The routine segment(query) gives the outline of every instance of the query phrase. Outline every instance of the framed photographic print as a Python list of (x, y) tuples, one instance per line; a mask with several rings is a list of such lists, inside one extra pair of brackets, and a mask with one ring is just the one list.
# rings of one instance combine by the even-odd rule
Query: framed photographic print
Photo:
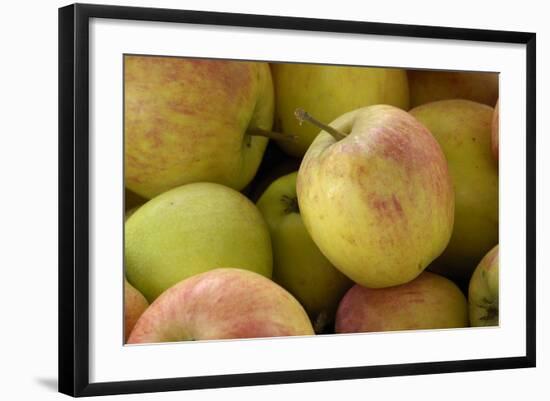
[(74, 396), (83, 396), (534, 367), (535, 359), (535, 33), (527, 33), (226, 13), (77, 4), (59, 9), (59, 391)]

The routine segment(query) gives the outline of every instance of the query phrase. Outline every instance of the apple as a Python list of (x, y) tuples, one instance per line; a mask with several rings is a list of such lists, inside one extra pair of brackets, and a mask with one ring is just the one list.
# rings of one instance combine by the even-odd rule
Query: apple
[(128, 343), (152, 343), (197, 340), (209, 340), (306, 335), (314, 335), (313, 329), (305, 310), (292, 295), (272, 281), (256, 273), (234, 268), (219, 268), (186, 279), (173, 286), (156, 299), (137, 322), (129, 338)]
[(475, 327), (484, 326), (497, 326), (499, 323), (499, 248), (496, 244), (483, 258), (475, 269), (470, 281), (468, 291), (470, 324)]
[(139, 318), (147, 308), (149, 305), (144, 296), (125, 279), (124, 282), (124, 336), (126, 342), (129, 336), (129, 335)]
[(135, 287), (151, 302), (164, 291), (178, 282), (190, 276), (220, 267), (235, 267), (251, 270), (271, 278), (272, 268), (272, 250), (268, 228), (261, 214), (253, 203), (237, 191), (219, 184), (211, 183), (192, 183), (170, 190), (154, 198), (139, 208), (125, 223), (125, 252), (126, 276), (129, 282)]
[(156, 57), (127, 55), (124, 59), (125, 172), (126, 186), (136, 193), (148, 199), (177, 186), (195, 182), (216, 182), (238, 190), (244, 188), (254, 176), (262, 158), (267, 142), (267, 138), (259, 136), (271, 129), (274, 105), (272, 80), (268, 64), (257, 62), (245, 62), (169, 57)]
[(455, 199), (455, 222), (452, 237), (446, 250), (430, 269), (450, 277), (458, 281), (468, 281), (479, 260), (498, 242), (498, 227), (499, 223), (498, 206), (498, 168), (494, 160), (491, 149), (491, 125), (493, 114), (493, 108), (479, 103), (465, 100), (445, 100), (422, 105), (409, 112), (428, 128), (439, 143), (446, 157), (454, 185)]
[[(336, 119), (317, 136), (303, 159), (298, 174), (297, 189), (300, 211), (305, 227), (320, 250), (334, 266), (355, 282), (367, 287), (377, 288), (403, 284), (417, 277), (445, 248), (452, 232), (454, 213), (454, 196), (445, 158), (437, 142), (426, 128), (405, 111), (386, 105), (375, 105), (349, 112)], [(312, 121), (308, 113), (298, 112), (298, 117)]]
[(277, 128), (283, 132), (298, 136), (296, 141), (278, 141), (279, 145), (289, 154), (296, 157), (302, 157), (319, 132), (315, 127), (299, 124), (294, 117), (294, 112), (297, 107), (303, 108), (322, 121), (329, 122), (342, 114), (361, 107), (377, 104), (387, 104), (396, 106), (406, 110), (409, 106), (409, 92), (406, 71), (398, 69), (357, 67), (303, 64), (283, 63), (279, 64), (271, 64), (276, 97), (275, 118)]
[(475, 101), (488, 105), (492, 107), (497, 100), (499, 91), (498, 74), (485, 72), (447, 71), (409, 70), (407, 72), (409, 80), (410, 94), (410, 102), (411, 108), (434, 101), (449, 99), (463, 99)]
[(392, 287), (372, 289), (356, 285), (347, 292), (339, 305), (336, 317), (336, 333), (353, 333), (421, 329), (459, 328), (468, 326), (468, 306), (465, 296), (453, 282), (439, 275), (428, 272), (424, 272), (416, 278), (408, 283)]
[(311, 238), (304, 225), (300, 213), (296, 192), (296, 183), (297, 171), (275, 180), (262, 195), (257, 203), (257, 206), (267, 222), (272, 240), (274, 262), (273, 269), (273, 280), (290, 292), (302, 304), (314, 323), (316, 333), (323, 332), (325, 326), (333, 322), (334, 316), (338, 303), (344, 294), (351, 287), (352, 282), (332, 265), (320, 251)]
[(499, 102), (497, 101), (494, 111), (492, 120), (491, 135), (491, 148), (495, 159), (498, 161), (499, 157)]

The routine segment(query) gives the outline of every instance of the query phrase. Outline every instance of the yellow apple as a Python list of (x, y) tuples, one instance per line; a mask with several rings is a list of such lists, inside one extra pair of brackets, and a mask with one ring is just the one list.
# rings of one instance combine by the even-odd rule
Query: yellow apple
[(443, 71), (415, 70), (406, 71), (409, 79), (410, 95), (410, 103), (411, 107), (415, 107), (427, 103), (440, 100), (451, 99), (463, 99), (475, 101), (488, 105), (492, 107), (497, 100), (499, 91), (498, 73), (477, 72)]
[(297, 191), (301, 216), (308, 231), (321, 251), (333, 265), (355, 282), (367, 287), (386, 287), (405, 283), (417, 277), (445, 248), (452, 232), (454, 213), (454, 195), (446, 161), (440, 147), (428, 130), (407, 112), (392, 106), (378, 105), (363, 108), (347, 113), (333, 121), (330, 126), (339, 131), (344, 138), (338, 140), (324, 130), (318, 135), (304, 157), (298, 173)]
[(377, 104), (390, 104), (407, 110), (409, 105), (409, 92), (406, 71), (397, 69), (300, 64), (281, 63), (271, 65), (276, 96), (276, 128), (290, 135), (294, 135), (298, 137), (296, 141), (279, 141), (278, 143), (288, 154), (298, 157), (303, 156), (315, 137), (320, 131), (314, 127), (299, 124), (294, 117), (295, 108), (303, 108), (320, 120), (328, 122), (345, 113), (361, 107)]
[(313, 321), (316, 332), (322, 332), (325, 326), (333, 321), (337, 305), (347, 289), (352, 285), (351, 281), (334, 267), (323, 255), (313, 241), (304, 226), (300, 213), (296, 192), (296, 181), (297, 173), (293, 172), (278, 179), (272, 183), (260, 198), (257, 204), (269, 227), (272, 240), (274, 262), (273, 269), (273, 279), (296, 297), (304, 307)]
[(272, 251), (268, 228), (256, 206), (239, 192), (219, 184), (211, 183), (193, 183), (176, 188), (159, 195), (142, 206), (125, 222), (125, 256), (126, 276), (129, 282), (135, 287), (151, 302), (165, 290), (180, 281), (193, 275), (220, 267), (235, 267), (251, 270), (271, 278), (272, 270)]
[(196, 340), (209, 340), (302, 335), (314, 335), (313, 329), (306, 313), (297, 300), (290, 294), (272, 281), (258, 274), (246, 270), (220, 268), (185, 279), (167, 290), (150, 306), (137, 322), (127, 343), (151, 343)]
[(499, 324), (499, 247), (497, 245), (485, 255), (476, 268), (471, 278), (469, 285), (469, 310), (470, 324), (473, 326), (495, 326)]
[(457, 328), (466, 327), (468, 323), (468, 306), (465, 296), (453, 282), (439, 275), (428, 272), (424, 272), (414, 280), (402, 285), (378, 289), (371, 289), (356, 285), (349, 290), (342, 300), (338, 308), (336, 320), (336, 333), (377, 332), (382, 331)]
[(493, 114), (493, 108), (479, 103), (465, 100), (445, 100), (422, 105), (409, 112), (430, 130), (439, 143), (446, 157), (454, 184), (455, 200), (455, 222), (452, 237), (446, 250), (434, 264), (433, 270), (458, 280), (468, 280), (480, 259), (498, 242), (498, 170), (491, 151), (491, 125)]
[(244, 188), (255, 175), (267, 143), (267, 138), (248, 135), (255, 129), (270, 130), (273, 120), (273, 87), (269, 67), (267, 63), (227, 61), (170, 57), (125, 56), (124, 62), (125, 130), (125, 172), (126, 186), (136, 193), (148, 199), (177, 186), (188, 183), (205, 181), (220, 183), (238, 190)]

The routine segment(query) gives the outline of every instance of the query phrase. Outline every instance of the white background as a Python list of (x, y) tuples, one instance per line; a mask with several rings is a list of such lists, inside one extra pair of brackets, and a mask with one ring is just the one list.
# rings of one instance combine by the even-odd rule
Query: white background
[[(0, 198), (2, 253), (1, 264), (3, 275), (0, 336), (1, 355), (0, 360), (0, 397), (6, 399), (57, 399), (65, 396), (56, 394), (57, 356), (57, 63), (57, 7), (67, 4), (59, 1), (27, 1), (4, 9), (1, 30), (2, 60), (0, 67), (2, 113), (0, 157), (2, 193)], [(532, 369), (376, 379), (197, 391), (190, 392), (124, 396), (128, 399), (168, 400), (185, 398), (192, 400), (236, 399), (245, 400), (290, 398), (305, 397), (326, 400), (349, 395), (369, 398), (438, 400), (444, 397), (449, 400), (492, 398), (518, 398), (547, 399), (549, 391), (547, 378), (550, 373), (548, 360), (546, 308), (550, 302), (543, 289), (550, 284), (549, 275), (544, 268), (548, 250), (543, 241), (548, 235), (548, 213), (540, 206), (549, 203), (549, 193), (542, 179), (548, 172), (550, 162), (543, 160), (544, 148), (550, 145), (543, 133), (549, 129), (549, 116), (542, 111), (548, 108), (549, 80), (541, 71), (548, 70), (548, 54), (550, 34), (543, 2), (526, 1), (505, 5), (495, 1), (462, 1), (458, 4), (422, 1), (396, 1), (364, 3), (343, 0), (325, 5), (313, 1), (301, 2), (280, 0), (263, 4), (234, 0), (227, 4), (222, 1), (141, 1), (125, 2), (111, 0), (112, 4), (136, 5), (340, 19), (352, 19), (388, 22), (531, 31), (537, 32), (538, 106), (538, 239), (538, 368)]]
[[(90, 302), (93, 307), (90, 314), (90, 382), (101, 382), (188, 376), (323, 368), (517, 356), (525, 354), (525, 214), (518, 212), (525, 210), (525, 169), (515, 167), (525, 165), (525, 141), (516, 133), (525, 131), (525, 46), (468, 42), (430, 41), (407, 38), (366, 37), (347, 35), (267, 30), (111, 20), (95, 20), (90, 27), (90, 76), (92, 92), (90, 97), (91, 199), (90, 255), (94, 255), (90, 263)], [(399, 333), (337, 336), (317, 336), (313, 338), (283, 338), (264, 340), (206, 342), (155, 346), (121, 347), (122, 286), (121, 273), (123, 246), (122, 229), (123, 164), (122, 133), (122, 56), (123, 52), (246, 59), (260, 59), (370, 65), (421, 67), (500, 71), (501, 110), (500, 173), (503, 178), (500, 187), (500, 249), (501, 273), (500, 329), (409, 331)], [(331, 49), (331, 55), (324, 54), (322, 49)], [(181, 360), (191, 360), (193, 364), (182, 364)], [(200, 41), (188, 40), (200, 37)]]

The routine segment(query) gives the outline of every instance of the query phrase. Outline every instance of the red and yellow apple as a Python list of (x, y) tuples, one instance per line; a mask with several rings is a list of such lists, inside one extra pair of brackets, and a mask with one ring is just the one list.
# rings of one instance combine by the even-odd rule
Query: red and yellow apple
[(351, 288), (346, 294), (339, 305), (336, 317), (336, 333), (349, 333), (423, 329), (459, 328), (468, 326), (468, 306), (465, 296), (453, 282), (441, 276), (428, 272), (423, 272), (419, 277), (405, 284), (388, 288), (371, 289), (357, 285)]
[(125, 174), (126, 186), (134, 192), (148, 199), (177, 186), (189, 183), (206, 181), (220, 183), (238, 190), (244, 188), (254, 176), (262, 158), (268, 138), (250, 135), (253, 129), (271, 130), (274, 104), (272, 79), (268, 64), (257, 62), (246, 62), (170, 57), (129, 56), (124, 57), (125, 135)]
[(188, 278), (178, 283), (166, 291), (154, 301), (137, 322), (129, 338), (128, 343), (152, 343), (197, 340), (208, 340), (305, 335), (314, 335), (309, 319), (303, 308), (293, 296), (272, 281), (258, 274), (246, 270), (220, 268)]
[(297, 192), (301, 216), (307, 230), (320, 250), (334, 266), (355, 282), (367, 287), (384, 287), (402, 284), (414, 279), (445, 249), (452, 231), (454, 215), (454, 195), (446, 161), (439, 145), (427, 129), (408, 113), (395, 107), (384, 105), (376, 105), (349, 112), (333, 121), (330, 126), (339, 131), (343, 139), (338, 140), (324, 130), (318, 135), (304, 157), (298, 173)]

